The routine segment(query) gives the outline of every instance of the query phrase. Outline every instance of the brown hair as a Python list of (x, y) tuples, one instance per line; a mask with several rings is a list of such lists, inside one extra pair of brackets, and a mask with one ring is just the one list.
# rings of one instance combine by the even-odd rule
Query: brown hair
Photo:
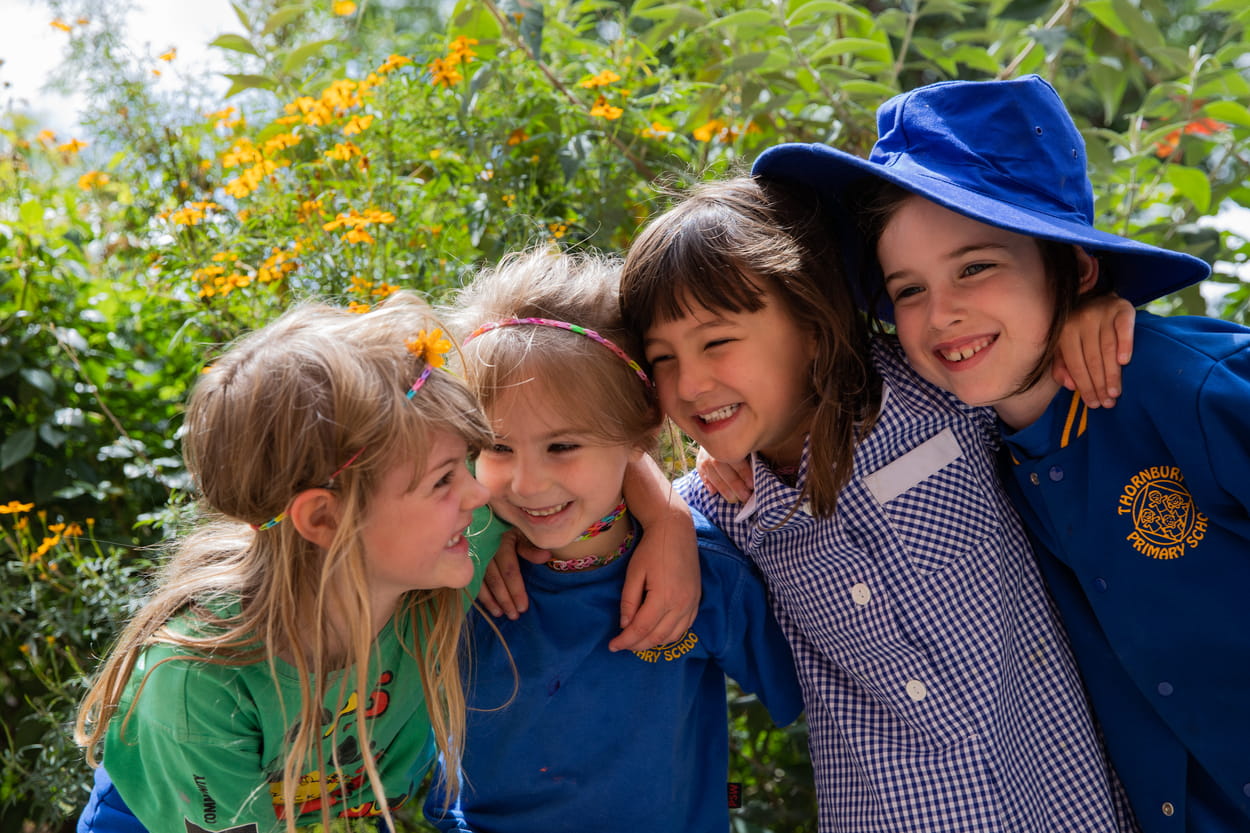
[[(538, 325), (497, 327), (462, 345), (466, 378), (489, 414), (501, 390), (535, 380), (555, 408), (592, 436), (612, 445), (629, 445), (649, 451), (662, 417), (655, 394), (619, 356), (589, 338), (560, 328)], [(515, 318), (548, 318), (592, 329), (618, 346), (641, 365), (641, 351), (634, 335), (621, 324), (618, 296), (621, 260), (607, 256), (536, 249), (507, 256), (495, 268), (484, 270), (456, 296), (456, 310), (445, 314), (463, 338), (484, 324)]]
[[(340, 694), (368, 702), (368, 668), (375, 637), (361, 533), (371, 496), (397, 461), (412, 461), (421, 472), (433, 431), (449, 431), (464, 438), (473, 453), (489, 441), (489, 429), (471, 392), (452, 374), (435, 370), (411, 401), (405, 395), (425, 364), (406, 348), (405, 340), (440, 326), (426, 303), (410, 293), (398, 293), (365, 315), (318, 303), (296, 307), (272, 324), (239, 340), (203, 374), (188, 400), (183, 453), (206, 512), (197, 530), (178, 544), (162, 572), (155, 593), (125, 629), (79, 709), (75, 735), (92, 763), (142, 651), (151, 644), (171, 644), (189, 653), (169, 659), (197, 659), (223, 665), (273, 664), (279, 655), (296, 669), (303, 689), (283, 767), (283, 804), (293, 808), (302, 767), (313, 761), (324, 771), (320, 718), (330, 669), (354, 667), (354, 688)], [(464, 702), (457, 656), (464, 617), (461, 590), (445, 588), (408, 592), (395, 612), (395, 628), (407, 617), (419, 644), (407, 646), (418, 664), (435, 739), (447, 762), (447, 778), (454, 793), (464, 732)], [(333, 481), (343, 511), (333, 541), (324, 551), (302, 537), (289, 520), (259, 532), (253, 528), (282, 513), (299, 492), (321, 485), (358, 451), (359, 455)], [(390, 816), (371, 749), (368, 720), (358, 723), (360, 747), (374, 793)], [(349, 610), (346, 634), (332, 632), (330, 610)], [(192, 628), (170, 628), (170, 621), (187, 613), (194, 621)], [(322, 778), (322, 822), (328, 826), (330, 802)], [(141, 683), (121, 725), (140, 704)], [(295, 829), (295, 813), (287, 815), (287, 830)], [(220, 612), (237, 605), (237, 615)]]
[[(1054, 310), (1048, 332), (1046, 347), (1039, 361), (1021, 383), (1016, 393), (1027, 391), (1039, 382), (1050, 370), (1058, 353), (1059, 339), (1065, 324), (1080, 300), (1080, 277), (1074, 244), (1040, 238), (1032, 238), (1038, 246), (1046, 279), (1054, 299)], [(877, 246), (886, 227), (904, 202), (911, 197), (925, 198), (894, 183), (873, 177), (865, 181), (852, 197), (853, 210), (857, 218), (863, 249), (862, 262), (869, 265), (874, 278), (871, 289), (869, 309), (878, 311), (885, 300), (885, 289), (877, 255)], [(884, 324), (878, 315), (873, 321), (874, 330), (885, 331)], [(1091, 295), (1104, 291), (1096, 288), (1086, 294)]]
[(816, 514), (823, 517), (833, 514), (838, 494), (852, 476), (855, 444), (870, 429), (879, 405), (880, 387), (869, 358), (868, 331), (843, 274), (842, 261), (829, 220), (816, 195), (764, 178), (743, 176), (694, 186), (675, 207), (653, 220), (630, 247), (622, 274), (621, 302), (626, 325), (642, 336), (654, 323), (681, 318), (698, 305), (714, 311), (753, 312), (763, 308), (770, 293), (794, 322), (816, 341), (816, 354), (810, 373), (812, 416), (809, 471), (800, 500), (809, 499)]

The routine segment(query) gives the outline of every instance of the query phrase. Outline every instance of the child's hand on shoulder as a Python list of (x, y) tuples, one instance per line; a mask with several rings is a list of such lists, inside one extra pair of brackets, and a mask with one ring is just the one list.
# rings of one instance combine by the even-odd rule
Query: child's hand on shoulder
[(1121, 367), (1131, 360), (1136, 309), (1129, 302), (1114, 294), (1106, 294), (1082, 300), (1063, 327), (1052, 372), (1054, 379), (1065, 388), (1077, 391), (1089, 408), (1113, 407), (1121, 391)]
[(519, 566), (518, 556), (536, 564), (542, 564), (551, 559), (551, 553), (537, 548), (514, 529), (509, 529), (502, 537), (494, 558), (485, 570), (476, 601), (495, 617), (506, 616), (514, 620), (528, 609), (528, 598)]
[(714, 459), (700, 446), (696, 458), (696, 470), (708, 491), (723, 498), (730, 503), (742, 503), (749, 499), (753, 491), (753, 473), (749, 459), (735, 464), (725, 463)]

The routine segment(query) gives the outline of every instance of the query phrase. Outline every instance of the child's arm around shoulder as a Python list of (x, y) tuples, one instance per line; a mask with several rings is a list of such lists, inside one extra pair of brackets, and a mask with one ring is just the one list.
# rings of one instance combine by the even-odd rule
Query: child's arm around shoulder
[(757, 569), (726, 535), (705, 518), (696, 513), (695, 521), (704, 568), (705, 598), (693, 632), (698, 638), (709, 642), (707, 648), (716, 658), (723, 672), (734, 680), (743, 691), (757, 695), (776, 725), (783, 726), (793, 722), (803, 710), (803, 700), (791, 648), (771, 609), (765, 584)]
[(1089, 408), (1113, 407), (1121, 392), (1121, 368), (1131, 360), (1136, 310), (1129, 302), (1113, 294), (1104, 294), (1082, 300), (1063, 327), (1052, 374), (1056, 381), (1069, 390), (1078, 391)]

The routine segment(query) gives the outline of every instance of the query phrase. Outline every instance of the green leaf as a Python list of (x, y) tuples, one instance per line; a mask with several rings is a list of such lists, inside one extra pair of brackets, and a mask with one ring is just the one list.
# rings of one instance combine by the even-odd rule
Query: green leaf
[(0, 470), (6, 469), (30, 456), (34, 449), (36, 435), (34, 429), (27, 428), (16, 432), (8, 437), (0, 447)]
[(788, 25), (794, 26), (817, 14), (828, 17), (839, 15), (849, 15), (861, 19), (869, 19), (869, 15), (865, 10), (837, 0), (812, 0), (797, 8), (787, 20)]
[(314, 56), (327, 46), (335, 41), (330, 39), (311, 42), (303, 45), (293, 50), (288, 54), (283, 62), (282, 71), (288, 74), (295, 74)]
[(232, 84), (224, 97), (229, 98), (247, 89), (263, 89), (272, 90), (277, 86), (277, 82), (272, 78), (268, 76), (244, 74), (225, 74), (225, 77), (231, 80)]
[(1228, 100), (1212, 102), (1203, 107), (1203, 113), (1208, 117), (1229, 124), (1246, 127), (1250, 127), (1250, 110), (1244, 105), (1235, 101)]
[(253, 45), (250, 40), (240, 35), (228, 33), (219, 36), (210, 43), (209, 46), (238, 52), (259, 57), (259, 54)]
[(1112, 0), (1112, 4), (1116, 14), (1129, 31), (1131, 37), (1139, 48), (1152, 49), (1163, 45), (1163, 38), (1158, 28), (1141, 13), (1140, 9), (1127, 0)]
[(238, 2), (231, 2), (231, 6), (240, 22), (246, 30), (251, 31), (252, 27), (249, 16), (243, 8)]
[(308, 6), (301, 4), (293, 4), (278, 8), (266, 21), (261, 33), (263, 35), (268, 35), (282, 27), (297, 20), (308, 11)]
[(738, 37), (748, 37), (757, 34), (758, 30), (765, 27), (774, 22), (772, 14), (766, 10), (760, 9), (748, 9), (732, 13), (711, 21), (702, 28), (709, 30), (720, 29), (732, 29), (731, 34)]
[(695, 7), (681, 3), (675, 3), (662, 5), (647, 9), (633, 9), (631, 15), (659, 23), (696, 26), (703, 26), (707, 21), (707, 15)]
[(1092, 16), (1107, 29), (1122, 37), (1130, 37), (1130, 31), (1119, 17), (1116, 10), (1113, 6), (1112, 0), (1092, 0), (1092, 2), (1083, 3), (1080, 8)]
[(892, 51), (888, 45), (877, 41), (861, 38), (840, 38), (832, 41), (811, 55), (810, 60), (814, 65), (833, 56), (852, 55), (858, 55), (868, 60), (877, 60), (887, 63), (892, 62), (894, 57)]
[(54, 395), (56, 390), (55, 380), (49, 373), (40, 368), (23, 368), (20, 372), (21, 377), (31, 385), (50, 397)]
[(1181, 194), (1192, 202), (1199, 213), (1205, 214), (1209, 211), (1211, 199), (1211, 186), (1208, 176), (1202, 170), (1190, 167), (1172, 164), (1167, 167), (1166, 174), (1166, 179)]

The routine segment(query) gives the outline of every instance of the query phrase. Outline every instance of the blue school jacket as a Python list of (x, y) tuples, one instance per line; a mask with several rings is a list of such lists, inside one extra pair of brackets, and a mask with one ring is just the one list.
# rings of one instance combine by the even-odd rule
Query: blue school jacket
[(1037, 556), (1063, 618), (1113, 762), (1125, 784), (1139, 822), (1147, 833), (1250, 829), (1250, 330), (1224, 321), (1185, 317), (1163, 318), (1139, 312), (1133, 360), (1125, 370), (1122, 397), (1113, 409), (1086, 410), (1074, 394), (1061, 390), (1042, 418), (1020, 432), (1004, 431), (1009, 456), (1007, 484), (1036, 543)]

